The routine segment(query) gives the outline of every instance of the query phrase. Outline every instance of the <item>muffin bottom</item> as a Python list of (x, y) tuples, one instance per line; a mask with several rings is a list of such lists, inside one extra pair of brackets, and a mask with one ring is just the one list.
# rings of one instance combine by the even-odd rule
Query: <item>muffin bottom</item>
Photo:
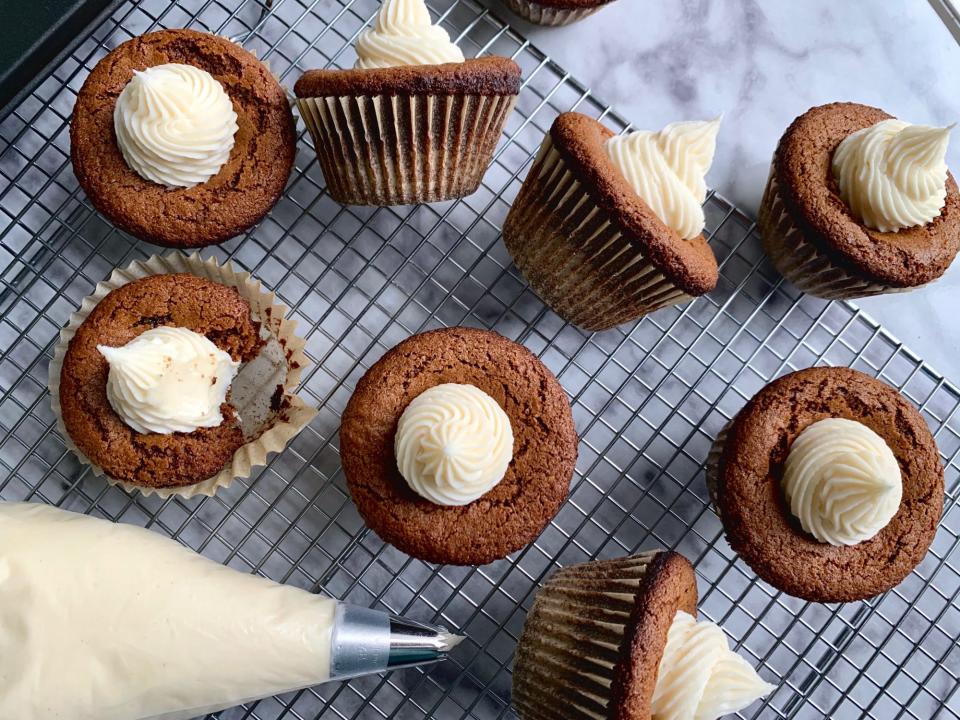
[(891, 293), (906, 292), (923, 286), (909, 287), (898, 287), (877, 283), (852, 275), (836, 265), (812, 243), (807, 240), (791, 218), (780, 192), (773, 167), (770, 172), (758, 215), (758, 226), (765, 251), (780, 274), (805, 293), (829, 300), (852, 299)]
[(687, 302), (693, 298), (672, 282), (632, 244), (624, 238), (615, 219), (598, 207), (557, 150), (549, 133), (504, 224), (503, 238), (513, 260), (538, 295), (558, 314), (577, 326), (593, 331), (605, 330), (641, 317), (666, 306)]
[(505, 0), (507, 5), (512, 12), (533, 23), (548, 26), (561, 26), (571, 24), (592, 15), (602, 8), (603, 4), (592, 7), (586, 7), (564, 8), (541, 4), (533, 0)]

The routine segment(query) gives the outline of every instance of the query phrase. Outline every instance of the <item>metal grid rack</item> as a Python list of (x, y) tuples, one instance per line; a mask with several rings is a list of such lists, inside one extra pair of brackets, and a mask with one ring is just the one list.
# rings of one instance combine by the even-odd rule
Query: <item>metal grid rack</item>
[[(273, 288), (298, 320), (314, 365), (300, 391), (321, 410), (316, 420), (258, 475), (206, 500), (143, 498), (108, 486), (78, 464), (54, 429), (46, 386), (47, 367), (58, 330), (82, 298), (115, 267), (156, 251), (114, 230), (94, 212), (78, 188), (69, 163), (68, 118), (83, 77), (107, 51), (128, 38), (158, 27), (190, 26), (234, 37), (258, 53), (289, 86), (304, 68), (352, 65), (352, 41), (377, 10), (376, 0), (276, 0), (269, 8), (258, 0), (231, 3), (220, 0), (127, 0), (109, 17), (86, 31), (78, 48), (0, 126), (0, 499), (40, 501), (152, 528), (233, 567), (361, 603), (456, 627), (470, 635), (448, 663), (316, 688), (219, 713), (219, 718), (513, 718), (509, 705), (510, 669), (515, 643), (538, 583), (557, 566), (660, 546), (678, 549), (698, 567), (702, 615), (722, 624), (742, 652), (778, 690), (743, 716), (754, 718), (960, 718), (960, 507), (960, 392), (850, 304), (818, 302), (782, 284), (761, 253), (750, 218), (716, 194), (706, 204), (709, 240), (722, 264), (718, 290), (686, 307), (663, 310), (633, 326), (599, 334), (584, 334), (545, 309), (517, 272), (499, 240), (500, 225), (541, 140), (557, 112), (575, 108), (622, 130), (626, 122), (474, 0), (438, 0), (432, 7), (468, 54), (510, 55), (523, 67), (524, 89), (481, 190), (460, 202), (378, 209), (340, 206), (328, 197), (306, 136), (285, 196), (266, 220), (245, 236), (203, 252), (238, 263)], [(456, 323), (491, 328), (528, 346), (556, 373), (571, 397), (582, 447), (570, 499), (538, 541), (510, 558), (479, 568), (436, 567), (408, 558), (366, 531), (349, 498), (338, 460), (338, 417), (359, 377), (388, 347), (423, 329)], [(701, 469), (713, 436), (753, 393), (779, 374), (816, 364), (851, 365), (898, 387), (922, 409), (945, 458), (948, 494), (941, 528), (926, 559), (898, 588), (870, 601), (828, 606), (798, 601), (765, 585), (731, 552), (707, 500)]]

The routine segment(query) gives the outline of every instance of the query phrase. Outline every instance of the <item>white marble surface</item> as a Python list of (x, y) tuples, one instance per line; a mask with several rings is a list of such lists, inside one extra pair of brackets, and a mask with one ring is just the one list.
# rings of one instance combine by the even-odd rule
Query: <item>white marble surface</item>
[[(876, 105), (912, 123), (945, 124), (960, 121), (960, 46), (925, 0), (618, 0), (586, 20), (565, 28), (540, 28), (518, 19), (497, 0), (484, 0), (539, 47), (637, 126), (654, 129), (673, 120), (708, 118), (722, 112), (724, 117), (715, 164), (708, 178), (710, 185), (751, 213), (756, 212), (772, 152), (780, 135), (794, 117), (814, 105), (841, 99)], [(859, 306), (954, 382), (960, 382), (960, 259), (939, 282), (908, 294), (866, 299)], [(960, 176), (960, 127), (951, 141), (947, 164)]]

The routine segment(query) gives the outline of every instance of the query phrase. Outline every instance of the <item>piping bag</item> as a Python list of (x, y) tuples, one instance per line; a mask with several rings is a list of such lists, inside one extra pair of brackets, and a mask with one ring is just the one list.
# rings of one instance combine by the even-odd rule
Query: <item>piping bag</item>
[(0, 502), (0, 717), (27, 720), (185, 720), (256, 699), (325, 682), (438, 661), (462, 639), (439, 628), (370, 609), (350, 605), (226, 567), (150, 530), (124, 524), (117, 524), (39, 504)]

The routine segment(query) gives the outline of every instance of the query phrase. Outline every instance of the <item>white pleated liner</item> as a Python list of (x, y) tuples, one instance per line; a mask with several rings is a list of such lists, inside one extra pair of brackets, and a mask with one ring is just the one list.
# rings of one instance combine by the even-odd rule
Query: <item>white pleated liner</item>
[[(68, 323), (60, 332), (60, 338), (49, 366), (48, 386), (58, 429), (68, 447), (99, 476), (104, 476), (109, 483), (119, 485), (129, 492), (138, 491), (145, 495), (155, 494), (164, 498), (176, 495), (188, 498), (198, 495), (212, 496), (218, 489), (230, 485), (235, 479), (249, 476), (255, 467), (265, 465), (269, 453), (282, 451), (290, 440), (316, 416), (317, 411), (291, 392), (296, 388), (303, 370), (311, 364), (304, 352), (304, 340), (295, 334), (296, 321), (285, 319), (286, 306), (276, 301), (273, 293), (262, 289), (259, 281), (252, 278), (249, 273), (238, 271), (229, 263), (221, 266), (214, 258), (203, 260), (197, 253), (187, 256), (180, 253), (172, 253), (165, 256), (154, 255), (144, 261), (135, 260), (128, 267), (115, 269), (108, 280), (98, 283), (93, 294), (83, 299), (79, 310), (72, 314)], [(79, 327), (97, 304), (112, 290), (144, 277), (170, 273), (190, 273), (233, 288), (249, 303), (253, 319), (261, 323), (261, 337), (268, 340), (268, 346), (280, 347), (287, 366), (281, 374), (287, 406), (281, 414), (273, 413), (265, 414), (262, 425), (248, 442), (239, 448), (229, 465), (218, 474), (194, 485), (170, 488), (151, 488), (113, 479), (80, 452), (73, 442), (63, 423), (59, 397), (60, 373), (69, 343)], [(273, 393), (276, 383), (265, 385), (264, 398)], [(249, 402), (262, 404), (262, 398), (253, 398)]]
[(637, 591), (649, 565), (660, 551), (654, 551), (623, 559), (591, 562), (562, 569), (552, 576), (538, 592), (519, 641), (513, 673), (512, 702), (522, 720), (605, 720), (608, 716), (610, 690), (620, 657), (620, 645), (636, 601)]
[(851, 275), (845, 270), (837, 266), (811, 242), (807, 240), (791, 218), (780, 193), (773, 166), (770, 172), (758, 215), (758, 225), (765, 251), (780, 274), (802, 291), (821, 298), (833, 300), (862, 298), (876, 295), (909, 291), (921, 286), (903, 288), (876, 283)]
[(616, 223), (595, 205), (587, 191), (573, 174), (547, 135), (539, 153), (507, 217), (503, 232), (504, 242), (514, 262), (540, 297), (560, 316), (586, 330), (604, 330), (639, 318), (661, 308), (693, 299), (677, 287), (632, 244), (623, 237)]
[(319, 162), (331, 196), (340, 203), (362, 205), (397, 205), (448, 200), (463, 197), (476, 191), (490, 162), (508, 116), (516, 101), (516, 95), (391, 96), (390, 95), (301, 98), (297, 100), (301, 115), (312, 136)]
[(539, 3), (534, 0), (505, 0), (507, 5), (513, 12), (527, 20), (534, 23), (547, 26), (561, 26), (571, 24), (589, 16), (601, 9), (603, 5), (593, 7), (571, 8), (563, 8), (553, 7)]

